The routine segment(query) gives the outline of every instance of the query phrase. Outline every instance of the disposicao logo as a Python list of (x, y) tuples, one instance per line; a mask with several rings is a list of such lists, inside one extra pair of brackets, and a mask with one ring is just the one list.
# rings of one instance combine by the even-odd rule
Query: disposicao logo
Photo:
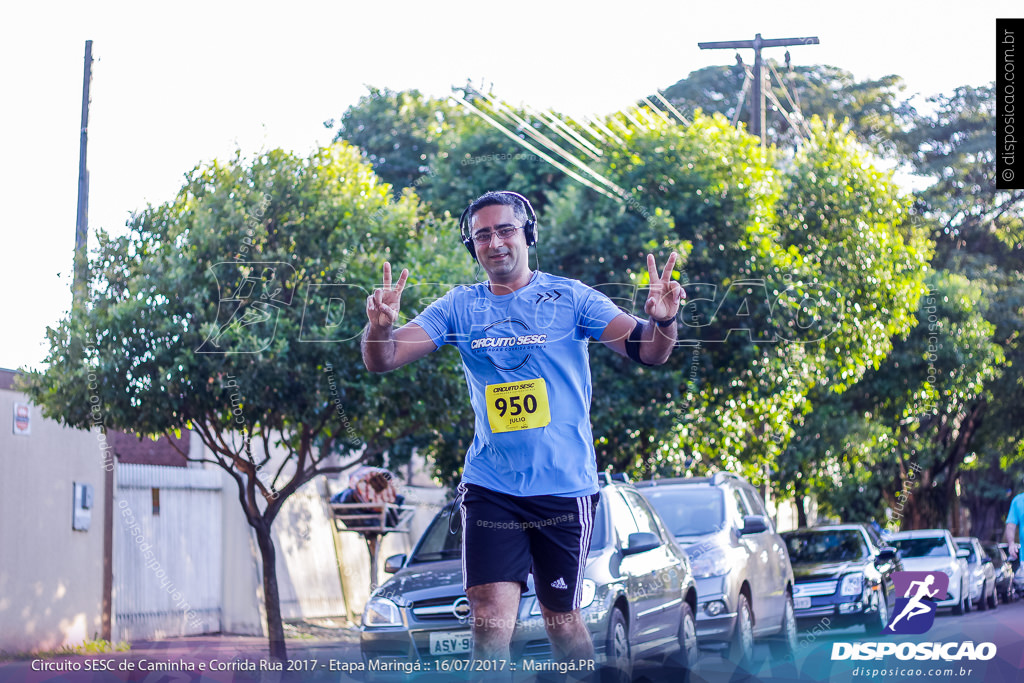
[[(919, 571), (895, 572), (893, 576), (896, 599), (891, 619), (884, 630), (883, 634), (924, 634), (934, 625), (937, 602), (948, 598), (949, 577), (941, 572)], [(996, 646), (989, 642), (976, 644), (972, 641), (962, 642), (871, 642), (854, 643), (833, 642), (831, 660), (878, 660), (892, 655), (901, 660), (913, 660), (926, 661), (989, 660), (996, 656)]]
[(949, 578), (945, 573), (936, 571), (904, 571), (894, 573), (893, 578), (897, 597), (891, 618), (883, 632), (887, 634), (922, 634), (928, 631), (934, 623), (937, 601), (947, 599)]

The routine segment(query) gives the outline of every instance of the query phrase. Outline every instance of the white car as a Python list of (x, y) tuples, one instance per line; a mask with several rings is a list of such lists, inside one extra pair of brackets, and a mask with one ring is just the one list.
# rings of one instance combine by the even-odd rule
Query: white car
[(898, 550), (905, 571), (941, 571), (950, 578), (946, 597), (936, 602), (938, 608), (951, 607), (955, 615), (970, 611), (971, 601), (969, 582), (969, 572), (967, 563), (968, 551), (959, 549), (948, 530), (940, 529), (928, 529), (893, 533), (888, 539), (889, 543)]
[(958, 547), (968, 551), (969, 555), (967, 559), (969, 574), (970, 594), (972, 605), (979, 610), (997, 607), (999, 598), (996, 588), (996, 571), (992, 560), (984, 551), (979, 540), (974, 537), (955, 537), (955, 541)]

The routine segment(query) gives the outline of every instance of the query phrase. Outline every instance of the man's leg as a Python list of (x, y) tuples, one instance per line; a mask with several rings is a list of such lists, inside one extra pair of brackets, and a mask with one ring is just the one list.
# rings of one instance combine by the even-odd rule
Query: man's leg
[(518, 582), (497, 582), (472, 586), (467, 589), (466, 593), (471, 605), (472, 614), (473, 660), (510, 660), (510, 645), (520, 605), (521, 587)]
[(541, 611), (544, 618), (545, 627), (556, 659), (560, 661), (581, 660), (593, 660), (595, 656), (594, 646), (589, 632), (578, 609), (568, 612), (554, 612), (541, 605)]

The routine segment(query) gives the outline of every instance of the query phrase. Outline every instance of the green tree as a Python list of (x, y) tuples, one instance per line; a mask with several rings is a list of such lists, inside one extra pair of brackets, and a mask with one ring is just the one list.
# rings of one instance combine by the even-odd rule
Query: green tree
[[(129, 234), (115, 238), (102, 231), (92, 265), (92, 295), (83, 313), (48, 331), (51, 346), (45, 371), (31, 373), (27, 390), (47, 415), (73, 427), (90, 427), (98, 415), (104, 426), (156, 437), (189, 428), (197, 432), (211, 455), (203, 461), (224, 468), (236, 482), (242, 511), (256, 535), (261, 556), (271, 657), (286, 658), (271, 527), (286, 498), (314, 477), (390, 454), (393, 463), (414, 446), (438, 442), (441, 425), (459, 421), (466, 402), (457, 359), (441, 354), (388, 377), (386, 383), (364, 370), (356, 340), (364, 322), (366, 289), (379, 280), (382, 258), (402, 263), (415, 272), (420, 289), (407, 300), (404, 313), (412, 316), (443, 288), (429, 285), (469, 276), (464, 260), (455, 258), (448, 247), (437, 249), (437, 229), (412, 192), (393, 202), (389, 186), (380, 182), (355, 148), (341, 143), (303, 158), (276, 149), (248, 162), (241, 158), (194, 168), (176, 199), (133, 216)], [(68, 352), (76, 339), (84, 351), (77, 357)]]
[[(985, 385), (999, 374), (1004, 360), (1003, 348), (993, 340), (994, 326), (984, 319), (989, 291), (959, 275), (940, 270), (929, 278), (929, 291), (920, 298), (916, 324), (907, 336), (896, 341), (892, 353), (874, 370), (840, 396), (825, 401), (823, 417), (809, 420), (799, 437), (813, 439), (821, 457), (816, 466), (836, 474), (832, 481), (819, 480), (818, 495), (825, 510), (850, 521), (881, 519), (886, 506), (897, 515), (894, 521), (909, 529), (942, 526), (957, 529), (953, 512), (958, 496), (955, 485), (971, 452), (971, 445), (992, 398)], [(833, 414), (843, 414), (855, 428), (825, 431), (822, 425)], [(869, 434), (869, 439), (850, 438), (859, 432)]]
[(733, 128), (722, 118), (696, 117), (690, 127), (659, 122), (640, 126), (623, 117), (611, 122), (626, 143), (609, 151), (604, 169), (618, 185), (633, 191), (621, 204), (571, 184), (551, 202), (546, 267), (590, 283), (607, 283), (623, 301), (642, 300), (633, 288), (644, 286), (643, 253), (676, 249), (687, 255), (679, 270), (689, 296), (682, 315), (681, 347), (665, 367), (652, 371), (596, 350), (594, 421), (600, 465), (651, 473), (726, 467), (760, 479), (765, 465), (775, 466), (792, 433), (792, 421), (804, 410), (807, 395), (817, 387), (848, 386), (888, 354), (893, 336), (913, 325), (913, 305), (921, 291), (928, 251), (921, 234), (906, 223), (908, 210), (890, 179), (871, 165), (868, 155), (849, 134), (833, 126), (815, 123), (812, 137), (793, 160), (763, 155), (755, 138)]
[(1007, 361), (1004, 369), (986, 380), (984, 418), (971, 433), (961, 478), (964, 503), (971, 511), (971, 534), (987, 537), (997, 534), (1008, 505), (1006, 491), (1019, 484), (1024, 468), (1024, 352), (1019, 332), (1024, 324), (1024, 191), (997, 191), (991, 172), (996, 160), (996, 139), (991, 123), (996, 111), (993, 85), (977, 87), (963, 86), (949, 93), (930, 98), (927, 112), (915, 112), (908, 131), (898, 139), (910, 170), (932, 182), (916, 194), (914, 210), (920, 221), (929, 228), (936, 247), (934, 266), (963, 276), (984, 294), (983, 316), (993, 326), (992, 341), (1000, 347)]
[[(395, 191), (411, 187), (439, 216), (446, 214), (455, 220), (471, 200), (490, 190), (511, 189), (530, 197), (538, 212), (544, 208), (547, 193), (555, 191), (568, 180), (564, 173), (517, 141), (525, 142), (546, 153), (557, 154), (536, 139), (542, 134), (569, 146), (556, 132), (555, 116), (508, 106), (467, 86), (460, 94), (468, 105), (460, 104), (451, 99), (430, 98), (415, 90), (397, 92), (373, 89), (357, 103), (348, 108), (340, 119), (336, 141), (344, 140), (362, 149), (378, 174), (393, 185)], [(477, 112), (486, 115), (490, 121), (483, 119)]]

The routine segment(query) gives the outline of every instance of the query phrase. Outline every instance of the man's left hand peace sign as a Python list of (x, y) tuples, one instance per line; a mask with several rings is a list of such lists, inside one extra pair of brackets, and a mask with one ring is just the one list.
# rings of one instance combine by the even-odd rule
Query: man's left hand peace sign
[(647, 255), (647, 265), (650, 277), (650, 285), (648, 297), (645, 306), (645, 313), (654, 320), (663, 322), (676, 317), (681, 301), (685, 298), (685, 294), (680, 284), (672, 279), (673, 268), (678, 258), (674, 251), (670, 256), (663, 272), (659, 277), (653, 253)]

